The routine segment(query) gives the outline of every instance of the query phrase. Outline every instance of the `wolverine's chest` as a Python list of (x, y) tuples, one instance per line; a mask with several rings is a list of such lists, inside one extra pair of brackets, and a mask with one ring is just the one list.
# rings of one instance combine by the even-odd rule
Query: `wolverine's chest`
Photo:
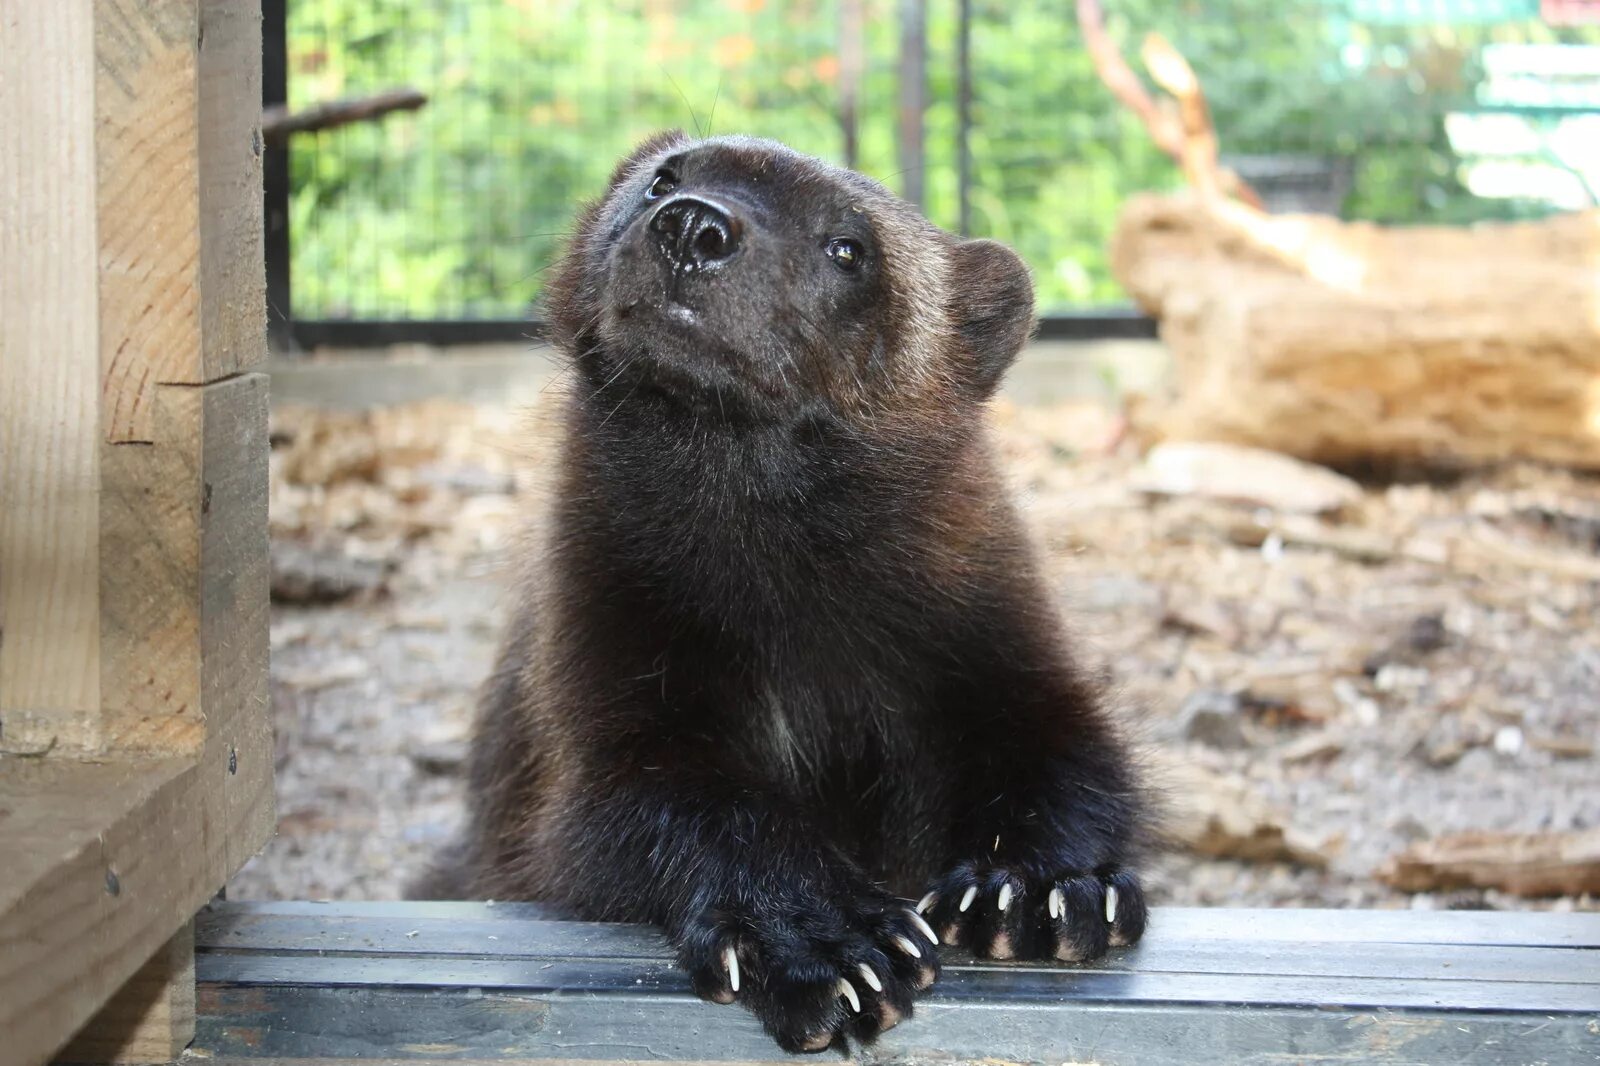
[(956, 772), (948, 763), (951, 753), (932, 708), (923, 705), (929, 694), (876, 674), (839, 666), (834, 671), (759, 678), (740, 703), (717, 709), (722, 728), (711, 738), (753, 781), (799, 811), (833, 843), (887, 880), (895, 870), (918, 864), (918, 855), (933, 848), (945, 825), (946, 791)]

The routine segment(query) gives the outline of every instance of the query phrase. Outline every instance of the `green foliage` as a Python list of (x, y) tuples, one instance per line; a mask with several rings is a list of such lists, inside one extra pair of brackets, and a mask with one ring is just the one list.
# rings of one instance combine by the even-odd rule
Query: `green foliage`
[[(837, 0), (292, 0), (289, 6), (290, 93), (294, 106), (401, 85), (423, 89), (432, 99), (422, 111), (296, 140), (292, 154), (293, 310), (300, 317), (463, 317), (524, 315), (535, 301), (578, 203), (600, 191), (614, 161), (646, 133), (669, 126), (758, 134), (840, 162)], [(1471, 57), (1484, 41), (1554, 39), (1537, 26), (1367, 26), (1350, 23), (1337, 0), (1105, 0), (1111, 28), (1134, 64), (1141, 35), (1160, 29), (1188, 56), (1206, 88), (1225, 151), (1348, 157), (1356, 166), (1347, 212), (1389, 221), (1482, 218), (1486, 205), (1462, 190), (1443, 133), (1442, 112), (1471, 94)], [(1105, 262), (1105, 244), (1121, 201), (1132, 192), (1175, 186), (1177, 171), (1102, 87), (1078, 38), (1070, 0), (973, 0), (972, 231), (1012, 243), (1034, 268), (1042, 309), (1061, 310), (1122, 302)], [(957, 225), (956, 3), (930, 0), (925, 209), (942, 226)], [(896, 2), (865, 0), (867, 65), (861, 88), (859, 168), (896, 187)]]

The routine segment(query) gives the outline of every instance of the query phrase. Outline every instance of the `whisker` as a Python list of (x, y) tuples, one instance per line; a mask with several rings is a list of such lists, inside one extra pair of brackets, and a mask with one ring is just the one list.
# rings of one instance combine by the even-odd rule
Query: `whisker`
[(592, 401), (613, 384), (636, 360), (637, 355), (624, 361), (613, 375), (600, 385), (588, 396), (588, 401)]
[[(602, 421), (597, 429), (602, 429), (635, 392), (644, 377), (640, 376), (635, 381), (628, 391), (617, 403)], [(632, 365), (638, 358), (637, 356), (624, 363), (624, 369)]]
[(716, 108), (720, 97), (721, 88), (723, 87), (725, 76), (719, 75), (719, 78), (706, 124), (706, 137), (710, 137), (712, 132)]
[(693, 124), (695, 128), (697, 137), (704, 138), (697, 114), (687, 96), (673, 77), (663, 65), (662, 72), (685, 105), (689, 112)]

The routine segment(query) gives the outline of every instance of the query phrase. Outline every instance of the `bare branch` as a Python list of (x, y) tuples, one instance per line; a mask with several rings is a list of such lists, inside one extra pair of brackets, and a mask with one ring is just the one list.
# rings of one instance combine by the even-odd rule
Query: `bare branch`
[(1182, 129), (1171, 117), (1161, 111), (1137, 75), (1127, 64), (1105, 30), (1104, 19), (1098, 0), (1076, 0), (1077, 16), (1087, 50), (1102, 81), (1117, 99), (1132, 111), (1143, 123), (1157, 147), (1176, 160), (1182, 160)]
[(428, 102), (428, 96), (417, 89), (398, 88), (367, 96), (346, 98), (317, 104), (302, 111), (292, 112), (282, 105), (266, 108), (262, 115), (262, 132), (265, 142), (273, 144), (285, 144), (292, 134), (330, 129), (358, 122), (374, 120), (395, 111), (420, 109)]
[(1139, 76), (1129, 67), (1107, 33), (1099, 0), (1077, 0), (1076, 11), (1085, 46), (1100, 78), (1116, 98), (1139, 118), (1156, 146), (1180, 164), (1188, 181), (1203, 197), (1212, 198), (1222, 192), (1260, 210), (1263, 205), (1257, 193), (1237, 175), (1219, 166), (1217, 138), (1198, 78), (1184, 57), (1157, 33), (1146, 37), (1141, 55), (1153, 78), (1177, 100), (1177, 108), (1164, 107), (1149, 94)]
[(1222, 185), (1218, 157), (1217, 139), (1206, 102), (1197, 77), (1184, 57), (1158, 33), (1150, 33), (1145, 37), (1140, 55), (1152, 78), (1177, 100), (1181, 145), (1180, 162), (1190, 183), (1203, 198), (1215, 198)]

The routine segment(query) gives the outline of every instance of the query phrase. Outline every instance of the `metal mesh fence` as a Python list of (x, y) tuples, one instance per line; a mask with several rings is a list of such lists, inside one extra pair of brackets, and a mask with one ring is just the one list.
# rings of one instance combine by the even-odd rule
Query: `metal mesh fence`
[[(916, 190), (934, 222), (1012, 243), (1033, 266), (1043, 311), (1061, 313), (1122, 303), (1104, 255), (1119, 204), (1134, 191), (1175, 187), (1178, 171), (1097, 79), (1069, 0), (414, 0), (288, 0), (288, 90), (291, 107), (407, 85), (430, 95), (424, 110), (292, 139), (290, 217), (294, 318), (509, 318), (535, 313), (543, 274), (558, 250), (577, 204), (600, 188), (615, 159), (644, 134), (666, 126), (765, 135), (865, 171), (899, 191)], [(1600, 50), (1600, 29), (1582, 23), (1595, 5), (1531, 0), (1104, 0), (1108, 29), (1136, 68), (1140, 38), (1150, 30), (1167, 35), (1202, 79), (1225, 157), (1278, 208), (1324, 210), (1388, 222), (1458, 222), (1532, 214), (1591, 203), (1600, 175), (1593, 54)], [(908, 9), (925, 19), (921, 165), (908, 169), (902, 156), (904, 21)]]

